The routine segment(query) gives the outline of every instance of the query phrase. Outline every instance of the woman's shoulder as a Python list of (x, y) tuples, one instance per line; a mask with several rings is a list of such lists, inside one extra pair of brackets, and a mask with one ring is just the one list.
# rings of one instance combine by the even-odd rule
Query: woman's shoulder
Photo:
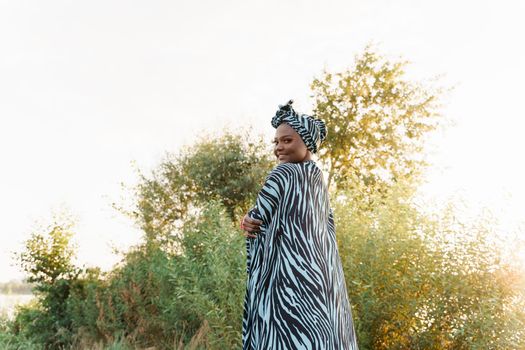
[(294, 163), (293, 162), (281, 163), (277, 165), (270, 171), (269, 176), (288, 177), (294, 174), (294, 173), (298, 173), (318, 169), (313, 161)]
[(285, 173), (296, 169), (301, 166), (301, 163), (297, 163), (288, 162), (284, 163), (281, 163), (275, 166), (271, 171), (271, 173)]
[(289, 174), (292, 168), (291, 163), (281, 163), (277, 165), (267, 174), (267, 179), (276, 178), (280, 178), (287, 177)]

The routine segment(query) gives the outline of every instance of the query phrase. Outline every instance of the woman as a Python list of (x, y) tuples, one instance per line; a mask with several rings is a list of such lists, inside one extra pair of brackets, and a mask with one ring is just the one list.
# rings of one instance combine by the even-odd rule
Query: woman
[(274, 152), (280, 163), (271, 171), (258, 195), (255, 205), (242, 220), (241, 225), (247, 239), (247, 271), (248, 275), (243, 317), (243, 349), (258, 350), (295, 349), (357, 349), (354, 327), (341, 263), (336, 243), (334, 222), (326, 186), (321, 171), (312, 158), (312, 153), (316, 153), (327, 132), (323, 121), (306, 115), (300, 115), (294, 111), (290, 100), (285, 106), (281, 106), (272, 120), (272, 126), (276, 128)]

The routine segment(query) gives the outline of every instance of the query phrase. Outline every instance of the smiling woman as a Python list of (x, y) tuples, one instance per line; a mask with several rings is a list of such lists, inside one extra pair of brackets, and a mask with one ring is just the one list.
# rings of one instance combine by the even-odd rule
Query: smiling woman
[(280, 107), (271, 123), (276, 128), (275, 147), (274, 152), (280, 163), (270, 173), (256, 200), (256, 205), (243, 220), (242, 226), (247, 232), (247, 280), (243, 319), (243, 349), (337, 349), (356, 350), (357, 345), (350, 304), (335, 235), (334, 220), (326, 186), (321, 171), (311, 158), (311, 153), (316, 153), (326, 134), (324, 122), (306, 115), (299, 115), (291, 108), (292, 101)]
[(304, 161), (311, 160), (311, 152), (309, 151), (299, 135), (290, 125), (283, 123), (276, 129), (276, 136), (274, 140), (274, 153), (280, 162), (281, 163), (291, 162), (295, 163)]

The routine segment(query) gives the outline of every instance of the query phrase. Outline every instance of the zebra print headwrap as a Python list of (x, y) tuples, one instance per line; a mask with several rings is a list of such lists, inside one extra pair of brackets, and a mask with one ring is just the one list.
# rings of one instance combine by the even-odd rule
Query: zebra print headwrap
[(317, 152), (321, 143), (325, 140), (327, 133), (325, 122), (321, 120), (305, 114), (299, 115), (292, 107), (293, 100), (291, 100), (285, 105), (279, 105), (279, 109), (276, 113), (271, 122), (272, 126), (276, 128), (282, 123), (288, 123), (300, 136), (308, 149), (313, 153)]

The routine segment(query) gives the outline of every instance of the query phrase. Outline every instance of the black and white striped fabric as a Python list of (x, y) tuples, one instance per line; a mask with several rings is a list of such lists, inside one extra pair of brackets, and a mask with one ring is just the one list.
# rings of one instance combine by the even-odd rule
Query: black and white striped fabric
[(317, 153), (321, 143), (325, 140), (327, 133), (325, 122), (320, 119), (304, 114), (297, 113), (292, 107), (293, 100), (289, 100), (286, 105), (279, 105), (279, 108), (271, 121), (272, 127), (277, 128), (281, 123), (286, 123), (292, 127), (299, 135), (305, 144), (308, 150), (309, 150), (313, 153)]
[(263, 224), (256, 238), (247, 238), (247, 280), (243, 318), (243, 350), (285, 350), (304, 349), (351, 350), (358, 349), (342, 267), (336, 243), (334, 222), (327, 191), (321, 171), (312, 159), (301, 163), (281, 163), (271, 171), (258, 195), (255, 206), (248, 213), (250, 217), (262, 220)]

